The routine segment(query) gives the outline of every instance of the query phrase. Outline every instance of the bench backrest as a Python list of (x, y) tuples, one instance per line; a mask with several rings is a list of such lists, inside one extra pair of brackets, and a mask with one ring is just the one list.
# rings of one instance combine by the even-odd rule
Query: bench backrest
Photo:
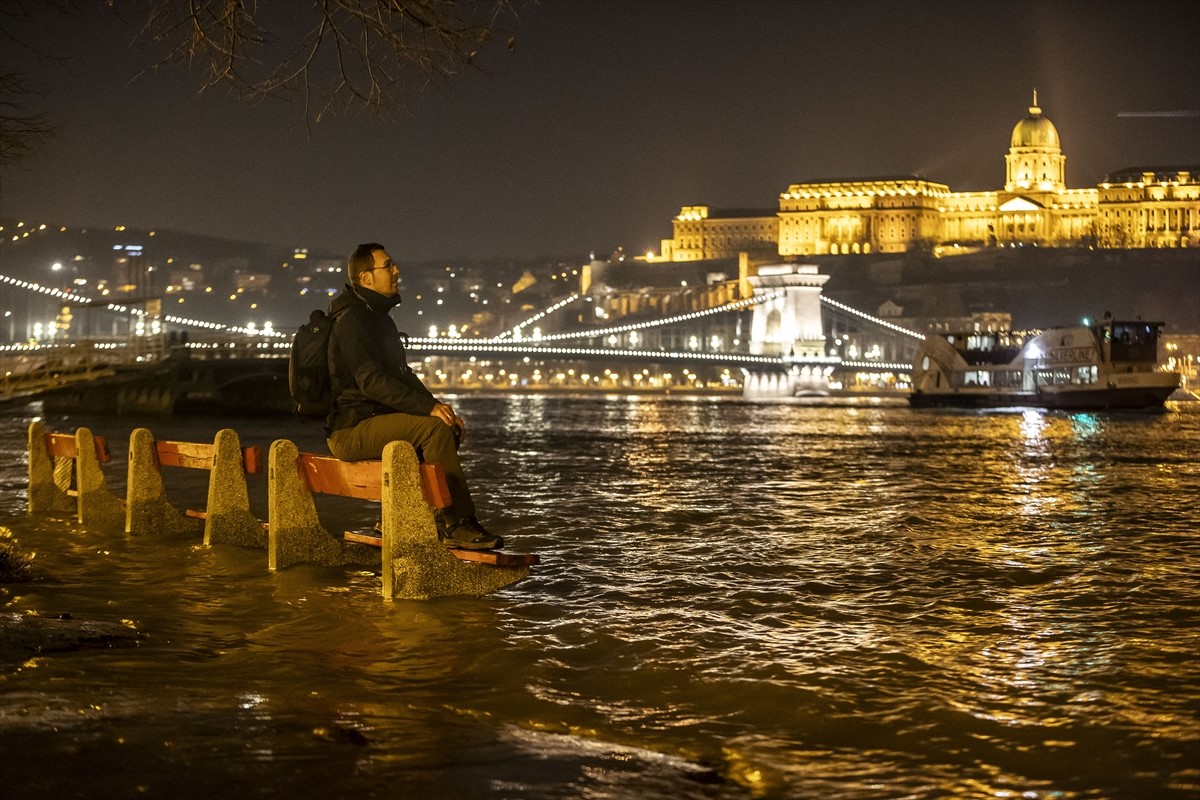
[[(160, 466), (171, 466), (212, 470), (216, 449), (213, 444), (167, 441), (155, 441), (155, 454)], [(241, 447), (243, 468), (247, 474), (259, 474), (262, 468), (262, 452), (259, 446)]]
[[(76, 434), (56, 433), (46, 433), (45, 438), (47, 452), (52, 457), (77, 458)], [(106, 437), (102, 436), (93, 436), (97, 460), (102, 463), (107, 463), (112, 459), (108, 447)]]
[[(330, 457), (306, 453), (299, 453), (297, 464), (301, 477), (311, 492), (379, 501), (382, 495), (382, 461), (365, 461), (349, 462)], [(434, 508), (448, 508), (451, 504), (450, 493), (444, 470), (439, 464), (419, 463), (422, 488), (427, 503)]]

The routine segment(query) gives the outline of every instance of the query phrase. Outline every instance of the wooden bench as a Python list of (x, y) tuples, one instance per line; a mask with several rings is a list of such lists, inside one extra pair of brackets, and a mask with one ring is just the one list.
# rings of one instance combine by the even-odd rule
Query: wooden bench
[[(159, 467), (166, 466), (199, 469), (210, 471), (214, 468), (216, 453), (216, 444), (155, 440), (154, 445), (156, 460)], [(246, 474), (259, 474), (262, 470), (262, 448), (258, 446), (246, 446), (240, 448), (242, 455), (242, 471)], [(184, 514), (188, 517), (203, 520), (208, 516), (207, 510), (185, 509)]]
[(112, 460), (106, 437), (95, 437), (88, 428), (78, 428), (74, 434), (46, 432), (43, 422), (35, 421), (29, 425), (28, 438), (29, 473), (28, 496), (30, 513), (57, 512), (74, 512), (79, 522), (100, 527), (119, 527), (125, 513), (124, 501), (109, 492), (100, 464)]
[[(256, 446), (241, 447), (236, 432), (228, 429), (219, 430), (212, 444), (161, 440), (156, 440), (148, 429), (138, 428), (131, 433), (125, 528), (130, 535), (198, 534), (203, 526), (205, 544), (231, 543), (265, 547), (268, 542), (262, 524), (251, 515), (244, 475), (262, 472), (262, 449)], [(209, 471), (207, 503), (204, 510), (186, 509), (181, 512), (167, 498), (161, 472), (161, 467), (179, 467)]]
[[(46, 448), (47, 452), (52, 459), (61, 459), (75, 461), (78, 452), (76, 434), (54, 433), (47, 432), (45, 436)], [(68, 496), (77, 498), (79, 489), (75, 488), (74, 463), (56, 462), (55, 473), (56, 482), (63, 488)], [(103, 464), (111, 461), (111, 456), (105, 436), (93, 436), (95, 454), (98, 462)], [(59, 463), (64, 463), (67, 468), (60, 476)]]
[[(335, 458), (300, 452), (297, 465), (311, 492), (377, 501), (382, 498), (382, 461), (345, 462)], [(449, 488), (442, 465), (420, 462), (419, 469), (422, 493), (429, 507), (439, 510), (449, 508), (452, 502)], [(538, 556), (530, 554), (505, 553), (493, 550), (475, 551), (451, 549), (451, 553), (461, 560), (503, 566), (520, 566), (538, 564)], [(343, 538), (347, 541), (378, 547), (382, 547), (382, 534), (378, 532), (344, 531)]]
[[(44, 436), (47, 454), (55, 458), (65, 458), (73, 460), (77, 458), (77, 438), (75, 434), (55, 433), (46, 432)], [(101, 463), (108, 463), (111, 459), (106, 436), (93, 436), (94, 448), (97, 460)], [(71, 494), (78, 494), (73, 489)]]
[[(389, 442), (380, 461), (346, 462), (330, 457), (300, 452), (290, 440), (276, 440), (271, 446), (269, 461), (269, 569), (275, 570), (301, 563), (333, 566), (351, 564), (382, 565), (382, 592), (385, 599), (423, 599), (451, 595), (483, 596), (527, 577), (529, 565), (538, 561), (536, 556), (496, 552), (451, 550), (439, 541), (435, 518), (436, 510), (449, 507), (452, 501), (444, 472), (439, 466), (419, 463), (413, 446), (406, 442)], [(377, 502), (381, 505), (380, 536), (352, 532), (335, 538), (318, 518), (313, 495), (327, 494)]]

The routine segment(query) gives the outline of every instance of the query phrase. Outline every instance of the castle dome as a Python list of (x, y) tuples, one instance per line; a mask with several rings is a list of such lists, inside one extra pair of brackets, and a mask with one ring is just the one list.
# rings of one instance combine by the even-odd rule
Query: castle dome
[(1037, 94), (1034, 90), (1034, 103), (1029, 108), (1029, 114), (1014, 127), (1011, 139), (1011, 147), (1016, 147), (1060, 148), (1060, 141), (1056, 128), (1050, 120), (1043, 116), (1040, 108), (1037, 104)]

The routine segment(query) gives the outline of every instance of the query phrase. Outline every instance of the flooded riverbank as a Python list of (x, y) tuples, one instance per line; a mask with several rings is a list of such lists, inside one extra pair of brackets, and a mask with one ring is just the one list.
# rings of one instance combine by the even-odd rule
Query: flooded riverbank
[[(748, 403), (734, 398), (464, 396), (455, 401), (471, 427), (464, 455), (484, 519), (516, 548), (542, 557), (532, 577), (489, 598), (383, 603), (374, 571), (300, 567), (269, 573), (265, 551), (88, 531), (66, 520), (24, 516), (25, 427), (39, 409), (31, 405), (0, 421), (0, 518), (42, 579), (0, 587), (0, 613), (72, 618), (136, 630), (136, 640), (64, 652), (30, 653), (0, 674), (0, 739), (5, 797), (200, 797), (219, 792), (254, 797), (593, 798), (1093, 798), (1192, 797), (1200, 790), (1199, 671), (1200, 561), (1194, 497), (1200, 496), (1200, 408), (1182, 403), (1156, 415), (924, 412), (897, 406)], [(148, 422), (159, 437), (209, 441), (219, 427), (235, 427), (246, 445), (290, 437), (304, 449), (321, 449), (319, 429), (285, 420), (193, 418)], [(79, 416), (47, 418), (53, 431), (84, 425), (116, 442), (106, 474), (113, 490), (123, 494), (124, 442), (136, 420)], [(378, 509), (337, 504), (319, 509), (331, 525), (369, 525)], [(182, 504), (203, 495), (198, 475), (169, 483)], [(254, 480), (251, 505), (265, 519), (265, 483)]]

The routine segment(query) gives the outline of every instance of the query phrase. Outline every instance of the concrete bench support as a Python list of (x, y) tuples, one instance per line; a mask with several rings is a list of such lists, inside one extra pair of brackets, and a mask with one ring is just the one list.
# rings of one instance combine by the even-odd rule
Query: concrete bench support
[[(260, 468), (257, 462), (252, 465), (246, 459), (236, 432), (230, 429), (222, 429), (216, 434), (207, 502), (204, 533), (204, 544), (210, 546), (214, 544), (230, 544), (264, 548), (268, 548), (268, 535), (263, 525), (250, 511), (247, 485), (245, 476), (246, 472), (258, 472)], [(261, 449), (255, 448), (258, 454), (261, 460)]]
[[(34, 421), (28, 427), (28, 513), (78, 513), (77, 498), (69, 496), (75, 457), (53, 457), (49, 451), (45, 426), (41, 421)], [(69, 469), (58, 469), (59, 463), (67, 465)]]
[(125, 519), (125, 501), (115, 495), (109, 490), (97, 456), (97, 446), (91, 431), (86, 428), (79, 428), (76, 432), (76, 473), (78, 520), (82, 525), (103, 529), (122, 529)]
[(155, 448), (155, 442), (152, 432), (144, 427), (133, 430), (130, 436), (125, 525), (125, 532), (132, 536), (154, 535), (165, 536), (191, 535), (199, 536), (204, 525), (200, 520), (189, 518), (168, 501)]
[(349, 564), (371, 565), (377, 563), (378, 553), (368, 546), (341, 540), (333, 536), (319, 521), (312, 494), (301, 472), (298, 447), (289, 440), (276, 440), (270, 447), (268, 471), (268, 568), (275, 570), (302, 563), (329, 566)]
[(434, 516), (422, 490), (418, 461), (413, 447), (405, 442), (391, 442), (383, 451), (382, 594), (385, 599), (423, 599), (451, 595), (481, 596), (496, 591), (529, 575), (528, 567), (500, 567), (463, 561), (453, 555), (438, 539)]

